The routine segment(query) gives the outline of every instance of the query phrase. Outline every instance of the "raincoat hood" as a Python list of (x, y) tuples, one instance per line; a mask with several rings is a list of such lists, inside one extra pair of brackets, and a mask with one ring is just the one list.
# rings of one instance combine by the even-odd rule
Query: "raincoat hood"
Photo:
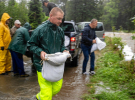
[(1, 22), (5, 24), (8, 19), (11, 18), (8, 14), (9, 13), (5, 13), (2, 15)]
[(31, 28), (30, 24), (27, 22), (22, 26), (25, 28), (29, 31)]

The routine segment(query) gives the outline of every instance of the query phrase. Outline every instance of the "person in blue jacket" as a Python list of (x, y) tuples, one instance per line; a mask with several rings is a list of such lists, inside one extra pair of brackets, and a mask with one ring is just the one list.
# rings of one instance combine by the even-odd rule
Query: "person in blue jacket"
[[(82, 74), (93, 74), (91, 75), (95, 74), (94, 70), (94, 66), (95, 56), (94, 52), (90, 53), (91, 49), (93, 44), (96, 43), (95, 37), (96, 39), (95, 29), (97, 25), (97, 19), (92, 19), (90, 24), (85, 26), (83, 30), (82, 29), (82, 34), (81, 47), (83, 52), (84, 58), (82, 70)], [(91, 57), (90, 62), (90, 68), (89, 73), (86, 72), (86, 68), (88, 60), (89, 60), (89, 55)]]

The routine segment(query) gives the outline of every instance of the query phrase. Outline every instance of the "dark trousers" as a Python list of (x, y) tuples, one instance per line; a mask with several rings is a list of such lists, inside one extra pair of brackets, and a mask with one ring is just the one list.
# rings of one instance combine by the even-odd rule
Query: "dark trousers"
[(92, 46), (87, 46), (83, 44), (81, 44), (81, 48), (83, 52), (84, 58), (83, 65), (82, 69), (84, 69), (82, 71), (83, 73), (86, 72), (86, 68), (88, 60), (89, 60), (89, 55), (91, 59), (90, 60), (90, 70), (88, 71), (94, 71), (94, 66), (95, 56), (94, 52), (90, 53)]
[(25, 74), (24, 69), (23, 59), (23, 55), (21, 54), (10, 50), (12, 58), (12, 60), (13, 70), (14, 74), (19, 73), (20, 75), (24, 75)]

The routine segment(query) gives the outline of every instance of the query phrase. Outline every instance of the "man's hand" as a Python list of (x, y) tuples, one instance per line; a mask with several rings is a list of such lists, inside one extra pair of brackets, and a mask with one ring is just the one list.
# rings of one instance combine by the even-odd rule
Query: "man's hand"
[(69, 53), (70, 52), (66, 50), (62, 51), (65, 52)]
[[(62, 52), (66, 52), (70, 54), (69, 51), (65, 50)], [(70, 58), (72, 56), (70, 55), (68, 58)]]
[(2, 52), (4, 49), (4, 47), (1, 47)]
[(45, 60), (46, 51), (45, 53), (43, 50), (40, 54), (41, 59), (44, 60)]
[(96, 43), (96, 40), (93, 40), (92, 43)]

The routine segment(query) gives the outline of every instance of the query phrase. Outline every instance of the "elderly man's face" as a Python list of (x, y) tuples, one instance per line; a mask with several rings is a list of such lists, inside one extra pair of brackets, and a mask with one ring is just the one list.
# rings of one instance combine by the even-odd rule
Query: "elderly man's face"
[(16, 24), (15, 22), (15, 26), (18, 28), (20, 28), (21, 24)]
[(50, 21), (54, 24), (58, 26), (62, 23), (63, 15), (63, 14), (59, 12), (58, 11), (56, 15), (54, 15), (50, 14)]

